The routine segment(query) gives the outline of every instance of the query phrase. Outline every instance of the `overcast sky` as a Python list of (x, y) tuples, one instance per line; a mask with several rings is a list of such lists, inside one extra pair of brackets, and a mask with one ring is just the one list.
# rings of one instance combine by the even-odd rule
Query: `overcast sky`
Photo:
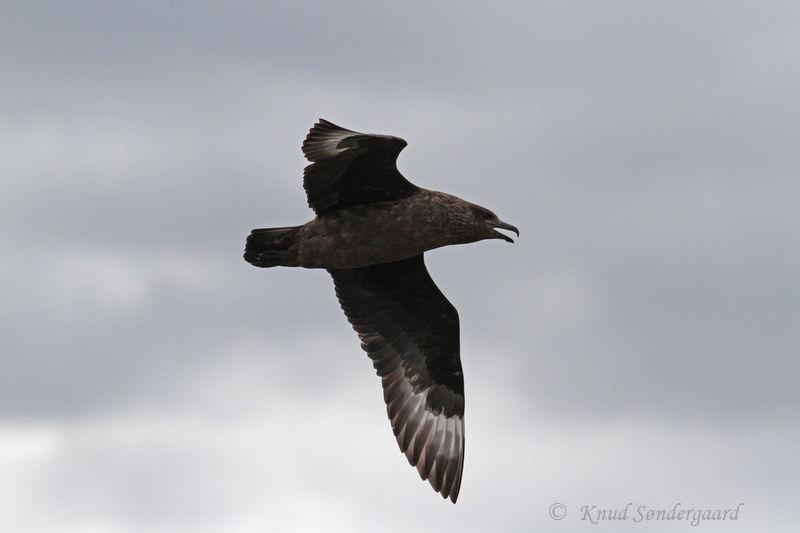
[[(0, 531), (31, 532), (557, 531), (692, 531), (688, 521), (619, 522), (590, 524), (582, 506), (724, 509), (743, 504), (737, 521), (701, 522), (697, 531), (795, 531), (798, 488), (800, 308), (800, 10), (794, 2), (330, 2), (2, 2), (0, 18)], [(250, 228), (301, 224), (312, 217), (302, 190), (302, 139), (319, 116), (358, 131), (397, 135), (409, 141), (397, 164), (410, 181), (484, 205), (521, 230), (517, 244), (489, 241), (426, 253), (430, 274), (459, 311), (466, 394), (466, 458), (459, 504), (441, 500), (407, 463), (393, 439), (378, 378), (336, 302), (331, 280), (322, 270), (252, 268), (240, 258)], [(554, 502), (568, 510), (562, 521), (548, 516)]]

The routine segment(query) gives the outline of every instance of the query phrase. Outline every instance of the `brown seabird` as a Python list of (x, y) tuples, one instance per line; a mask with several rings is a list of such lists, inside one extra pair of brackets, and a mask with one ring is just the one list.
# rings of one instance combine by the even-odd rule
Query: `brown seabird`
[(396, 168), (396, 160), (407, 141), (397, 137), (354, 132), (320, 119), (307, 136), (301, 148), (311, 164), (305, 168), (303, 186), (316, 217), (302, 226), (254, 229), (247, 238), (244, 259), (257, 267), (292, 266), (326, 269), (332, 275), (338, 299), (382, 381), (388, 415), (399, 447), (424, 480), (428, 479), (434, 490), (456, 502), (460, 489), (464, 456), (464, 401), (463, 376), (459, 353), (459, 321), (457, 312), (431, 279), (424, 264), (423, 252), (443, 246), (492, 239), (513, 240), (496, 228), (518, 232), (516, 227), (503, 222), (491, 211), (451, 195), (417, 187), (405, 179)]

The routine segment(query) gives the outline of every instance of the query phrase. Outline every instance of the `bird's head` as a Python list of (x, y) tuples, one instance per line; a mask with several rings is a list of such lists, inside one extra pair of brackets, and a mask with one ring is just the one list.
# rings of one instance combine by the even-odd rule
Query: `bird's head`
[(501, 229), (514, 232), (519, 237), (519, 231), (515, 226), (501, 221), (495, 213), (481, 206), (460, 200), (458, 208), (451, 211), (451, 225), (463, 243), (467, 243), (487, 239), (501, 239), (513, 243), (513, 239), (507, 235), (496, 230)]

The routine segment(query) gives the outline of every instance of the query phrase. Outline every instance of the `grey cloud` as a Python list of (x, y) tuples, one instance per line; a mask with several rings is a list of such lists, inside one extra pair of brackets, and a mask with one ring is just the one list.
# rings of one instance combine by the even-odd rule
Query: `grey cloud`
[[(768, 3), (721, 6), (694, 3), (514, 4), (490, 7), (443, 3), (385, 8), (358, 3), (116, 4), (84, 2), (70, 5), (4, 4), (1, 99), (0, 292), (0, 420), (8, 442), (45, 442), (39, 431), (71, 440), (60, 462), (32, 446), (29, 475), (5, 479), (37, 479), (18, 508), (36, 510), (43, 494), (79, 484), (71, 506), (120, 531), (194, 524), (191, 508), (221, 503), (200, 517), (224, 528), (261, 506), (254, 495), (227, 498), (242, 484), (288, 509), (306, 497), (321, 514), (341, 475), (370, 489), (339, 494), (335, 528), (372, 530), (395, 497), (430, 523), (528, 530), (531, 508), (542, 510), (562, 491), (577, 502), (609, 494), (624, 500), (637, 490), (662, 503), (694, 485), (697, 504), (712, 504), (709, 494), (741, 495), (767, 530), (788, 530), (789, 517), (770, 504), (793, 492), (783, 477), (798, 468), (786, 446), (799, 399), (791, 378), (797, 374), (800, 218), (796, 208), (800, 112), (794, 7)], [(482, 504), (443, 510), (395, 454), (371, 366), (338, 308), (328, 276), (322, 272), (254, 269), (241, 260), (244, 237), (252, 227), (302, 223), (311, 217), (301, 186), (303, 160), (298, 143), (319, 116), (358, 130), (401, 135), (410, 142), (398, 161), (406, 177), (419, 184), (481, 202), (523, 232), (514, 246), (497, 242), (435, 251), (427, 260), (434, 279), (459, 310), (470, 422), (464, 497)], [(240, 405), (255, 432), (282, 436), (282, 461), (303, 480), (319, 479), (319, 491), (294, 485), (287, 494), (262, 464), (252, 472), (237, 462), (230, 486), (222, 457), (256, 452), (233, 442), (210, 450), (199, 443), (237, 413)], [(149, 451), (122, 448), (103, 419), (152, 432)], [(207, 416), (211, 428), (189, 428), (185, 438), (140, 422), (140, 412), (156, 412), (165, 426)], [(367, 434), (368, 445), (349, 456), (344, 444), (318, 462), (312, 443)], [(98, 428), (96, 448), (70, 432), (80, 424)], [(0, 472), (17, 475), (23, 462), (0, 453)], [(222, 487), (174, 500), (199, 480)], [(629, 463), (624, 442), (654, 450)], [(209, 460), (216, 463), (192, 478), (184, 473)], [(717, 463), (704, 451), (710, 441), (720, 450)], [(313, 418), (329, 401), (341, 409)], [(329, 435), (312, 430), (327, 416)], [(91, 484), (79, 479), (97, 461)], [(502, 472), (494, 467), (498, 449), (504, 450)], [(307, 424), (297, 439), (291, 434), (298, 420)], [(694, 444), (677, 435), (683, 431), (700, 436)], [(275, 522), (292, 529), (289, 511)], [(404, 516), (397, 531), (416, 526)]]

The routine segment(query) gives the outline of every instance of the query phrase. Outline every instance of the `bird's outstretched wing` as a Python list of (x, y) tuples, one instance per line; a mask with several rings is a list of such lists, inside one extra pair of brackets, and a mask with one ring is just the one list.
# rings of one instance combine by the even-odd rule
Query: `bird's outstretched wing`
[(302, 146), (303, 153), (312, 164), (306, 167), (304, 173), (304, 183), (309, 205), (318, 215), (341, 207), (401, 199), (414, 193), (418, 188), (403, 177), (396, 167), (396, 160), (400, 152), (407, 144), (403, 139), (390, 136), (359, 133), (342, 128), (321, 118), (309, 132)]
[(455, 502), (459, 493), (464, 459), (464, 399), (462, 370), (459, 354), (459, 324), (457, 311), (439, 290), (430, 277), (421, 254), (405, 260), (353, 269), (329, 270), (333, 278), (338, 299), (348, 319), (358, 334), (382, 381), (387, 410), (397, 442), (411, 464), (416, 467), (422, 479), (427, 479), (436, 491)]

